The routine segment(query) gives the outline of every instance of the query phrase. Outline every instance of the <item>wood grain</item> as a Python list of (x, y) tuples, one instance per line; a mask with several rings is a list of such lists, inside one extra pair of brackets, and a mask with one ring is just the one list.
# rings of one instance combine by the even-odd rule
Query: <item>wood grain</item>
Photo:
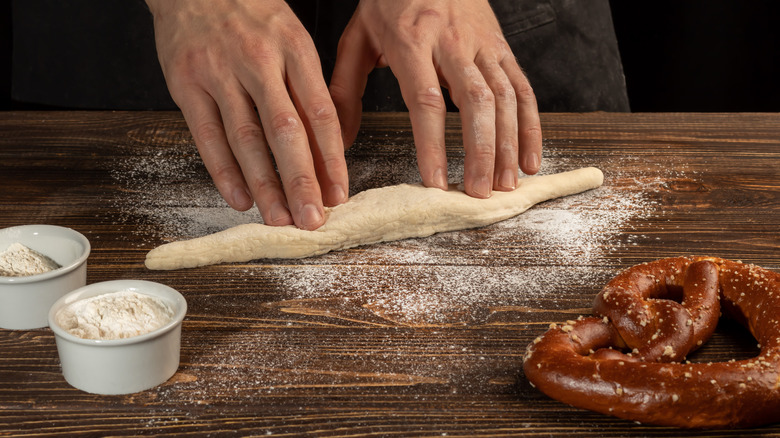
[[(559, 170), (595, 165), (606, 173), (605, 195), (541, 207), (557, 211), (570, 204), (575, 211), (608, 212), (610, 203), (642, 198), (633, 205), (648, 210), (633, 213), (609, 239), (596, 240), (599, 257), (544, 257), (556, 248), (540, 248), (538, 235), (495, 227), (348, 251), (303, 261), (267, 260), (170, 272), (147, 271), (142, 264), (147, 251), (160, 243), (187, 237), (191, 229), (162, 227), (161, 218), (139, 207), (151, 206), (172, 211), (192, 207), (209, 211), (213, 205), (191, 205), (191, 192), (213, 190), (179, 112), (8, 112), (0, 114), (0, 228), (40, 222), (71, 227), (87, 235), (93, 248), (88, 267), (88, 283), (121, 278), (138, 278), (162, 282), (184, 293), (190, 308), (183, 327), (181, 367), (171, 381), (151, 390), (124, 396), (96, 396), (71, 388), (62, 378), (52, 332), (48, 329), (24, 331), (0, 330), (0, 436), (210, 435), (436, 436), (744, 436), (748, 431), (682, 431), (636, 424), (569, 407), (539, 394), (521, 375), (524, 347), (550, 323), (586, 314), (602, 283), (624, 267), (658, 258), (694, 254), (737, 259), (780, 271), (780, 114), (543, 114), (546, 165)], [(352, 170), (372, 169), (365, 175), (351, 174), (351, 193), (414, 179), (414, 147), (406, 114), (366, 113), (357, 143), (346, 153)], [(724, 322), (712, 340), (691, 360), (716, 361), (749, 357), (758, 351), (749, 332), (733, 323)], [(537, 284), (538, 294), (514, 294), (501, 288), (502, 276), (514, 279), (523, 272), (573, 270), (553, 284)], [(463, 156), (458, 117), (448, 116), (446, 138), (454, 175)], [(447, 285), (457, 288), (475, 272), (474, 297), (449, 295)], [(780, 436), (780, 423), (748, 432), (753, 435)], [(441, 298), (439, 302), (403, 302), (404, 290), (411, 298)]]

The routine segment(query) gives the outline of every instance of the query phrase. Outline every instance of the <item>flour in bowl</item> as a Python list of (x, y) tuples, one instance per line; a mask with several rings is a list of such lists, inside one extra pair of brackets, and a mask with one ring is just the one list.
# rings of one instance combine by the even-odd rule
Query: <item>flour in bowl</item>
[(172, 305), (165, 300), (157, 297), (139, 293), (129, 290), (125, 290), (100, 295), (76, 301), (65, 307), (57, 313), (56, 318), (58, 325), (71, 334), (80, 338), (89, 339), (107, 340), (128, 338), (148, 333), (161, 327), (172, 320), (174, 312)]
[(60, 265), (50, 258), (20, 243), (12, 243), (6, 250), (0, 253), (0, 276), (15, 277), (28, 276), (48, 272), (60, 268)]

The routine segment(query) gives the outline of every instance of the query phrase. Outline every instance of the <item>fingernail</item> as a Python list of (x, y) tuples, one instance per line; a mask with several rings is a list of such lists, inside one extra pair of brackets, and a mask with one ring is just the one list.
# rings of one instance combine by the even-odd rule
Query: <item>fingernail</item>
[(301, 228), (305, 229), (310, 230), (317, 228), (321, 223), (323, 219), (323, 216), (319, 209), (313, 204), (305, 204), (301, 210), (300, 220), (300, 224)]
[(343, 203), (347, 201), (347, 196), (343, 188), (339, 185), (333, 185), (329, 190), (329, 198), (328, 200), (331, 205), (338, 205)]
[(446, 170), (441, 168), (437, 168), (433, 175), (433, 183), (438, 187), (445, 190), (448, 188), (448, 183), (446, 174)]
[(288, 225), (292, 223), (292, 217), (289, 211), (286, 206), (280, 203), (276, 203), (271, 206), (270, 211), (270, 220), (272, 224), (277, 225)]
[(516, 188), (516, 183), (517, 173), (511, 169), (507, 169), (502, 172), (499, 181), (499, 186), (504, 189), (513, 190)]
[(232, 195), (232, 204), (241, 209), (247, 209), (251, 207), (253, 200), (251, 196), (246, 189), (241, 187), (238, 187), (233, 190)]
[(491, 193), (491, 181), (486, 177), (480, 177), (473, 186), (472, 190), (476, 196), (482, 198), (486, 198), (490, 197)]
[(538, 172), (540, 165), (540, 159), (537, 153), (530, 153), (525, 156), (525, 165), (526, 171), (530, 173), (534, 173)]

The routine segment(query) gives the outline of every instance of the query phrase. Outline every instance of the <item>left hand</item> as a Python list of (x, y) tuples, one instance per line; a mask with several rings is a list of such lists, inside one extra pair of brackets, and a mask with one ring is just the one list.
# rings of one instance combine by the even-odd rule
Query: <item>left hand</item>
[(425, 186), (447, 189), (447, 163), (444, 136), (446, 108), (440, 87), (446, 87), (461, 115), (465, 151), (464, 182), (466, 193), (479, 198), (490, 197), (492, 189), (511, 191), (517, 186), (518, 167), (527, 174), (535, 174), (540, 166), (542, 143), (540, 120), (534, 93), (503, 36), (500, 26), (487, 0), (361, 0), (341, 39), (330, 87), (330, 91), (341, 122), (345, 145), (351, 145), (357, 135), (362, 108), (361, 99), (368, 75), (374, 68), (389, 66), (398, 79), (403, 98), (409, 110), (421, 177)]

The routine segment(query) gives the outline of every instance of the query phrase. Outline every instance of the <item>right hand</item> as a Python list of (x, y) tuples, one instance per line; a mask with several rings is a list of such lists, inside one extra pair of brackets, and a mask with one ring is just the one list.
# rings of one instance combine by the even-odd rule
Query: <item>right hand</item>
[(266, 225), (295, 225), (302, 229), (315, 230), (325, 222), (324, 205), (331, 206), (346, 202), (348, 194), (348, 178), (339, 120), (323, 77), (317, 52), (309, 34), (284, 0), (247, 1), (243, 0), (146, 0), (153, 14), (158, 56), (172, 97), (182, 111), (205, 165), (223, 198), (236, 210), (247, 210), (256, 202)]

